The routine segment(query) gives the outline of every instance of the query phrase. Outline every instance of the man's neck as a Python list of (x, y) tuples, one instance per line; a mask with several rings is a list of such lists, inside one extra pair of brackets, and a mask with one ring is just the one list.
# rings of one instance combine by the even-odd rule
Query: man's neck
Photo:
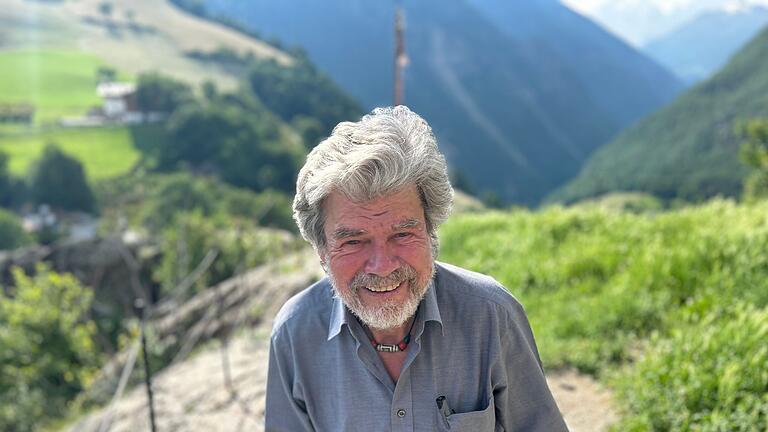
[(411, 328), (412, 323), (415, 319), (415, 315), (402, 325), (391, 329), (378, 329), (368, 328), (371, 334), (377, 343), (386, 344), (399, 344), (405, 337)]

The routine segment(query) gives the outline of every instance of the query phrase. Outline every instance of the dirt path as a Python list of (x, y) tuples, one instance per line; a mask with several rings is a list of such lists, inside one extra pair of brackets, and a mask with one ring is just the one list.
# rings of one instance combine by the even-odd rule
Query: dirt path
[(548, 381), (550, 388), (567, 422), (571, 432), (598, 432), (607, 431), (609, 426), (615, 422), (618, 418), (611, 393), (590, 377), (571, 370), (566, 370), (549, 374)]
[[(224, 372), (222, 350), (218, 344), (214, 343), (189, 361), (176, 365), (159, 376), (154, 387), (156, 406), (158, 431), (252, 431), (256, 432), (263, 431), (264, 394), (268, 344), (266, 331), (257, 329), (234, 340), (227, 351), (234, 394), (228, 390)], [(617, 417), (613, 408), (610, 394), (591, 378), (571, 371), (564, 371), (549, 375), (549, 384), (572, 432), (593, 432), (606, 431), (608, 427)], [(127, 394), (115, 407), (111, 415), (111, 432), (149, 431), (149, 425), (145, 389), (140, 387)], [(69, 431), (100, 431), (99, 425), (106, 420), (106, 410), (101, 410), (73, 426)]]
[[(154, 386), (158, 431), (252, 431), (256, 432), (263, 431), (264, 392), (268, 346), (266, 333), (258, 330), (246, 334), (232, 342), (228, 350), (231, 380), (235, 391), (234, 395), (228, 391), (224, 372), (222, 350), (215, 343), (189, 361), (176, 365), (159, 376)], [(609, 393), (591, 378), (571, 371), (553, 373), (549, 378), (549, 384), (572, 432), (594, 432), (605, 431), (616, 418)], [(141, 387), (131, 392), (116, 405), (111, 415), (111, 421), (106, 421), (107, 414), (106, 409), (91, 415), (72, 427), (69, 431), (100, 431), (99, 424), (111, 423), (110, 432), (149, 431), (149, 425), (145, 390)]]
[[(229, 432), (245, 431), (260, 432), (264, 430), (263, 420), (268, 352), (268, 337), (271, 326), (271, 319), (241, 332), (224, 348), (218, 340), (207, 341), (194, 357), (173, 365), (155, 377), (153, 386), (156, 411), (157, 430), (164, 432), (186, 431)], [(572, 432), (603, 432), (616, 418), (610, 394), (589, 377), (570, 371), (559, 371), (551, 374), (547, 380)], [(150, 430), (146, 391), (143, 386), (139, 386), (123, 396), (114, 406), (91, 413), (66, 429), (70, 432), (134, 432)], [(260, 307), (266, 316), (273, 316), (286, 299), (306, 285), (306, 278), (297, 278), (294, 272), (288, 271), (282, 275), (276, 270), (268, 278), (253, 276), (268, 281), (259, 287)], [(303, 258), (291, 268), (295, 270), (303, 268), (310, 276), (314, 271), (319, 278), (320, 271), (313, 258)]]

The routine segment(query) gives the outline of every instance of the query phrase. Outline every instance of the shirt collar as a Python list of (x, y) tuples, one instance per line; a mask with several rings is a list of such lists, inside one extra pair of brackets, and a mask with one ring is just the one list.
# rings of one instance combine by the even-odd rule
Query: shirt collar
[[(333, 305), (330, 316), (328, 334), (327, 340), (330, 340), (340, 333), (343, 325), (349, 326), (349, 321), (355, 319), (353, 315), (344, 305), (339, 297), (334, 295), (333, 300)], [(442, 320), (437, 301), (435, 282), (434, 276), (430, 281), (425, 295), (420, 304), (420, 312), (423, 316), (424, 324), (429, 321), (434, 321), (440, 324), (441, 332), (443, 328)], [(332, 291), (333, 289), (329, 282), (329, 287)]]

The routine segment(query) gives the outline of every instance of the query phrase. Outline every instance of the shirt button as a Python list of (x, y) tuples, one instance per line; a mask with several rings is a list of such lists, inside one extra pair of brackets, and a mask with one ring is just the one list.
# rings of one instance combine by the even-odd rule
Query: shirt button
[(398, 409), (397, 412), (397, 416), (401, 418), (405, 417), (406, 413), (406, 410), (404, 409)]

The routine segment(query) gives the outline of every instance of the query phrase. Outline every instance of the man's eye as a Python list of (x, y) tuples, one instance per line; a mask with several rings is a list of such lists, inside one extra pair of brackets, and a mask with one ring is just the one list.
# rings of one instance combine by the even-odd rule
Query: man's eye
[(412, 234), (408, 232), (403, 232), (401, 233), (397, 233), (395, 236), (395, 237), (400, 238), (406, 238), (410, 236)]
[(345, 246), (351, 246), (358, 245), (362, 242), (359, 240), (349, 240), (345, 242), (342, 244)]

